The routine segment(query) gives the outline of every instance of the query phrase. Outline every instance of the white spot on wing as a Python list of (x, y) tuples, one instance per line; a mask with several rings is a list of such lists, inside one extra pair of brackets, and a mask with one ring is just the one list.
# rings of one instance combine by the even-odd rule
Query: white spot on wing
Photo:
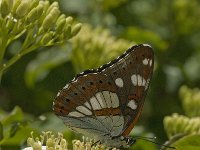
[(116, 80), (115, 78), (115, 84), (119, 87), (123, 87), (123, 80), (121, 78), (117, 78)]
[(146, 65), (148, 64), (148, 59), (146, 57), (143, 61), (143, 64)]
[(112, 103), (110, 98), (110, 94), (109, 91), (104, 91), (102, 92), (107, 105), (107, 109), (108, 108), (112, 107)]
[(152, 65), (152, 59), (150, 59), (149, 64), (151, 67)]
[(93, 97), (90, 98), (90, 102), (92, 106), (93, 109), (96, 110), (100, 110), (101, 108), (101, 107), (97, 99), (93, 96)]
[(82, 117), (86, 116), (76, 111), (72, 111), (74, 112), (71, 112), (67, 115), (69, 116), (78, 117)]
[(139, 75), (133, 74), (131, 77), (132, 84), (135, 86), (137, 85), (138, 86), (145, 86), (146, 82), (146, 81), (143, 77)]
[(146, 91), (149, 85), (150, 79), (147, 79), (146, 86), (145, 84), (145, 89)]
[(141, 86), (142, 84), (142, 77), (139, 75), (137, 75), (137, 80), (138, 86)]
[(136, 74), (134, 74), (131, 76), (131, 80), (134, 86), (135, 85), (136, 87), (137, 83), (137, 78)]
[(130, 100), (127, 105), (129, 107), (134, 110), (137, 108), (137, 103), (136, 105), (135, 100)]
[(75, 110), (77, 110), (86, 115), (92, 115), (92, 112), (85, 107), (83, 106), (79, 106), (75, 108), (77, 109)]
[(91, 109), (91, 106), (90, 105), (87, 101), (83, 104), (86, 106), (90, 109)]
[(112, 103), (112, 108), (117, 108), (119, 105), (119, 100), (117, 95), (115, 94), (117, 93), (114, 93), (110, 92), (111, 99)]
[(106, 108), (107, 107), (102, 93), (101, 92), (97, 92), (99, 93), (96, 93), (96, 97), (102, 108)]
[(142, 80), (142, 85), (140, 86), (145, 86), (146, 82), (146, 81), (143, 77)]

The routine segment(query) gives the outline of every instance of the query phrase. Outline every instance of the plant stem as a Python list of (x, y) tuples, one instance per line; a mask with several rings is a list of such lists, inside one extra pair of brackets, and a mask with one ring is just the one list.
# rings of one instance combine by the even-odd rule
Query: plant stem
[(10, 60), (9, 59), (7, 63), (3, 64), (2, 69), (1, 68), (2, 72), (3, 72), (12, 65), (16, 62), (23, 56), (28, 53), (34, 50), (38, 47), (38, 45), (34, 45), (36, 46), (33, 46), (29, 48), (28, 48), (25, 50), (20, 50), (18, 54), (15, 54)]
[(1, 84), (1, 80), (3, 72), (3, 67), (4, 69), (3, 64), (3, 60), (7, 45), (7, 39), (8, 38), (4, 37), (1, 39), (0, 48), (0, 82)]

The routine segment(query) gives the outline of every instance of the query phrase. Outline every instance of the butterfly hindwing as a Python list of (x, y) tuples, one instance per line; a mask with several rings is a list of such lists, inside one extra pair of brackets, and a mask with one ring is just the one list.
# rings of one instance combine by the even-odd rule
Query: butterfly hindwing
[(153, 56), (153, 52), (150, 46), (142, 46), (140, 47), (135, 48), (135, 50), (129, 53), (129, 58), (131, 55), (131, 58), (126, 60), (129, 61), (130, 66), (129, 72), (130, 76), (129, 77), (131, 84), (129, 92), (127, 96), (127, 99), (126, 108), (124, 108), (125, 112), (124, 114), (125, 118), (125, 124), (122, 135), (127, 136), (130, 132), (134, 126), (137, 121), (142, 109), (149, 85), (150, 80), (153, 72), (153, 60), (154, 60)]
[(76, 131), (101, 141), (101, 142), (105, 141), (104, 137), (110, 138), (120, 136), (120, 135), (127, 136), (135, 124), (141, 112), (153, 70), (153, 53), (151, 47), (147, 45), (138, 45), (129, 49), (123, 54), (116, 59), (107, 64), (106, 64), (95, 70), (88, 70), (78, 75), (60, 91), (54, 101), (54, 111), (64, 122), (69, 127)]

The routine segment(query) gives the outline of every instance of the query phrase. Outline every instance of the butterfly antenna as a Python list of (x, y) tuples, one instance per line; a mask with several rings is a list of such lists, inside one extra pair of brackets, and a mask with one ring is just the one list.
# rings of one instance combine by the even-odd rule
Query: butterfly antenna
[(174, 149), (177, 149), (174, 147), (163, 144), (153, 141), (151, 141), (156, 139), (156, 137), (146, 137), (134, 136), (134, 138), (139, 139), (153, 143), (159, 145), (163, 147)]

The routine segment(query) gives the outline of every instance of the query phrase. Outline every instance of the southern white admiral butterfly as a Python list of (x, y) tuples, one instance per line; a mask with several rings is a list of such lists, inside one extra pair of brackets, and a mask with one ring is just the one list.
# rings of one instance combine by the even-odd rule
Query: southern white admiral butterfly
[(61, 90), (59, 92), (54, 100), (53, 109), (56, 115), (57, 115), (63, 120), (65, 124), (73, 130), (93, 138), (103, 144), (109, 147), (130, 147), (137, 140), (128, 136), (128, 135), (136, 123), (141, 113), (149, 85), (150, 80), (152, 76), (154, 63), (154, 56), (151, 46), (144, 44), (137, 45), (130, 48), (116, 59), (96, 69), (91, 70), (87, 70), (79, 74)]

